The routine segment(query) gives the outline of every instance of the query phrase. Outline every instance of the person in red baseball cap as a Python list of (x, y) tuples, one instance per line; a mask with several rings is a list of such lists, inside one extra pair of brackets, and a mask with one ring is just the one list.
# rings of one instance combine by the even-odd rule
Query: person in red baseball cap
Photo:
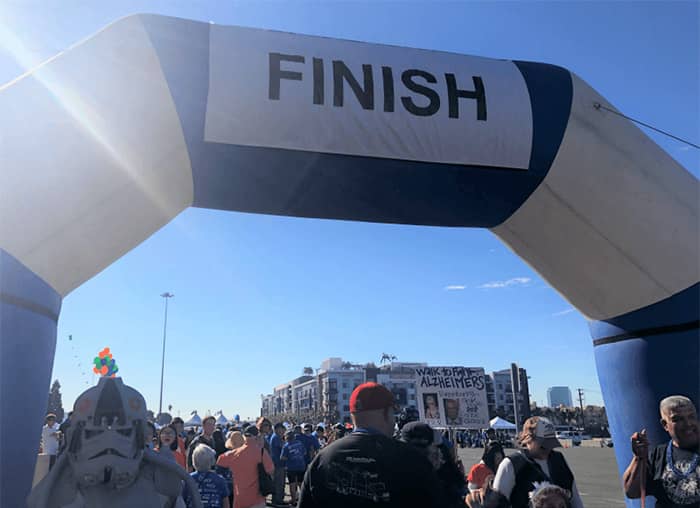
[(382, 385), (372, 382), (368, 382), (358, 386), (352, 393), (349, 404), (352, 419), (355, 429), (361, 428), (373, 429), (391, 437), (394, 430), (394, 398), (392, 392)]
[(377, 383), (369, 382), (358, 386), (351, 395), (349, 403), (351, 415), (355, 430), (347, 436), (328, 445), (319, 452), (308, 468), (302, 485), (298, 508), (318, 508), (322, 507), (349, 508), (376, 507), (379, 502), (384, 508), (435, 508), (443, 506), (444, 495), (432, 466), (424, 456), (405, 443), (392, 439), (394, 428), (394, 395), (385, 387)]

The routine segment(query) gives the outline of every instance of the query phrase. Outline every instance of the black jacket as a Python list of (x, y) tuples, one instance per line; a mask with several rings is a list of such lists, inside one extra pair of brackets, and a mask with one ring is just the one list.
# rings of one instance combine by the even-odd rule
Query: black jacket
[(444, 506), (443, 495), (436, 474), (427, 459), (408, 445), (380, 434), (369, 434), (356, 432), (335, 441), (319, 452), (308, 468), (303, 482), (298, 508), (415, 508), (436, 508)]
[(534, 488), (534, 482), (541, 482), (546, 481), (569, 491), (573, 488), (574, 476), (560, 451), (551, 450), (547, 462), (550, 473), (548, 477), (536, 462), (530, 458), (526, 451), (519, 451), (512, 454), (509, 458), (513, 465), (515, 473), (515, 485), (510, 496), (510, 503), (513, 508), (527, 508), (529, 503), (529, 494)]
[[(217, 451), (217, 447), (216, 444), (216, 440), (213, 435), (211, 439), (207, 439), (203, 434), (199, 434), (193, 438), (188, 447), (187, 452), (187, 464), (188, 470), (194, 470), (192, 459), (193, 453), (196, 447), (200, 444), (204, 444), (208, 446)], [(217, 452), (217, 458), (220, 453)]]

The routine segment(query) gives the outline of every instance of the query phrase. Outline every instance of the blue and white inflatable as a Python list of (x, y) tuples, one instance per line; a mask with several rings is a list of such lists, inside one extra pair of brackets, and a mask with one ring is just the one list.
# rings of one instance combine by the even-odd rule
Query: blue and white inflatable
[(56, 340), (56, 325), (63, 297), (155, 232), (188, 206), (294, 216), (440, 226), (489, 228), (589, 319), (597, 364), (620, 469), (629, 461), (628, 435), (644, 426), (654, 442), (661, 439), (656, 403), (667, 394), (683, 394), (700, 403), (698, 181), (630, 122), (595, 105), (616, 109), (581, 79), (563, 68), (535, 63), (491, 59), (210, 24), (158, 16), (141, 15), (124, 18), (0, 89), (0, 471), (0, 506), (21, 506), (30, 488)]

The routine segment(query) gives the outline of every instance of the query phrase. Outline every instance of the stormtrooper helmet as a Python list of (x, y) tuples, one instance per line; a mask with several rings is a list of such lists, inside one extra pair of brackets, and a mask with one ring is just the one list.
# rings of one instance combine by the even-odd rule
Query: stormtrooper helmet
[(74, 477), (83, 489), (99, 485), (109, 485), (115, 488), (123, 488), (132, 484), (137, 478), (144, 451), (144, 429), (146, 422), (146, 406), (144, 397), (136, 390), (123, 384), (121, 378), (102, 377), (97, 386), (89, 389), (80, 395), (75, 403), (67, 438), (68, 446), (66, 451), (73, 470)]

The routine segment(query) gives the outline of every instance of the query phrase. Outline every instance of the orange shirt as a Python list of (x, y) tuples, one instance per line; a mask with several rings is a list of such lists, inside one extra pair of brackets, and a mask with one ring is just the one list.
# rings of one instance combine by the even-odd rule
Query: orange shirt
[(176, 461), (182, 468), (186, 470), (186, 458), (184, 454), (178, 449), (173, 452)]
[(228, 468), (232, 471), (234, 483), (234, 508), (248, 508), (265, 502), (265, 498), (259, 493), (258, 470), (257, 465), (261, 460), (268, 474), (272, 474), (274, 467), (272, 460), (268, 452), (262, 449), (258, 444), (247, 442), (242, 447), (222, 454), (217, 461), (217, 465)]
[(177, 445), (178, 445), (177, 449), (173, 452), (177, 463), (186, 470), (186, 449), (184, 443), (184, 439), (178, 435), (177, 440)]
[(177, 450), (184, 455), (186, 452), (185, 442), (183, 438), (179, 436), (177, 436)]

